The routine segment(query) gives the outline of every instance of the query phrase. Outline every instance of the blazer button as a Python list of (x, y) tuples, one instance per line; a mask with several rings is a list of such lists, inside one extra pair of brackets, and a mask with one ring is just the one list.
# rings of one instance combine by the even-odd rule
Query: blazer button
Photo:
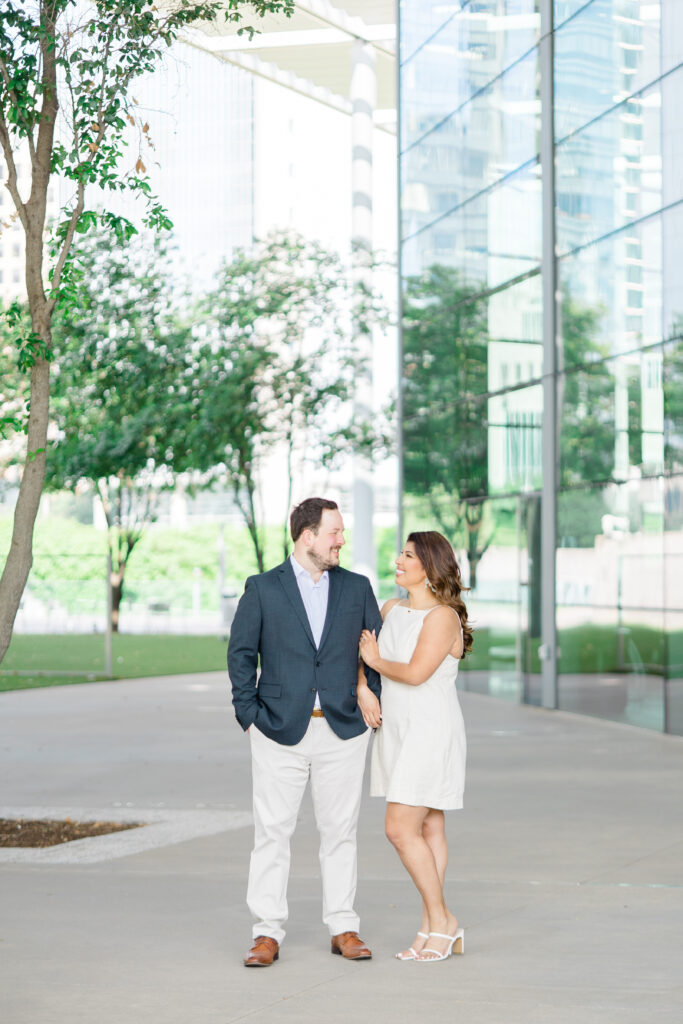
[(316, 661), (316, 667), (320, 667), (321, 666), (321, 662), (320, 661)]
[(316, 688), (314, 686), (312, 689), (311, 687), (311, 692), (315, 693), (316, 692)]

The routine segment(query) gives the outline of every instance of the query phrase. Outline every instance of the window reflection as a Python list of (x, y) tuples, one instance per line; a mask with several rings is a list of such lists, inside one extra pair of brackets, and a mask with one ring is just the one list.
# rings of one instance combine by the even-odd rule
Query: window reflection
[(403, 186), (404, 236), (426, 227), (504, 179), (522, 165), (536, 160), (540, 109), (536, 102), (529, 103), (528, 96), (533, 96), (536, 86), (538, 58), (536, 50), (516, 64), (447, 118), (440, 121), (438, 126), (404, 149), (402, 164)]
[[(659, 479), (644, 481), (633, 480), (622, 486), (562, 493), (559, 497), (560, 544), (557, 554), (557, 613), (558, 641), (561, 651), (558, 680), (560, 707), (662, 730), (663, 726), (666, 662), (664, 620), (663, 495)], [(581, 524), (578, 535), (572, 532), (574, 523)]]
[(538, 42), (540, 27), (537, 0), (477, 0), (476, 4), (458, 1), (447, 5), (423, 3), (409, 6), (410, 16), (402, 22), (402, 73), (405, 89), (410, 90), (412, 102), (404, 106), (402, 124), (402, 145), (407, 149), (446, 119), (452, 118), (457, 110), (530, 51)]
[[(555, 121), (556, 139), (561, 139), (597, 118), (673, 68), (680, 60), (680, 50), (677, 57), (670, 51), (660, 53), (661, 7), (659, 0), (593, 0), (588, 4), (583, 0), (555, 0), (556, 29), (555, 35)], [(624, 136), (637, 138), (642, 127), (638, 112), (633, 110), (633, 120), (629, 121), (629, 112), (625, 111)]]
[[(630, 221), (644, 217), (660, 209), (662, 205), (662, 107), (675, 102), (683, 90), (683, 69), (668, 80), (653, 86), (570, 135), (557, 145), (557, 240), (559, 252), (565, 253), (619, 228)], [(678, 201), (683, 194), (679, 177), (671, 198)]]
[(543, 280), (550, 269), (556, 270), (557, 588), (555, 612), (560, 644), (559, 685), (561, 707), (683, 734), (683, 567), (683, 363), (683, 134), (678, 130), (683, 99), (683, 3), (655, 0), (554, 0), (555, 267), (541, 266), (551, 251), (541, 203), (539, 5), (531, 0), (487, 0), (441, 6), (403, 0), (422, 35), (402, 66), (402, 263), (406, 312), (404, 347), (404, 445), (407, 518), (442, 529), (455, 545), (472, 588), (468, 598), (477, 627), (476, 655), (462, 667), (469, 688), (535, 704), (541, 701), (541, 496), (549, 489), (541, 471), (544, 430)]
[[(569, 296), (576, 307), (592, 312), (591, 345), (596, 358), (646, 348), (673, 335), (683, 316), (683, 291), (680, 268), (683, 264), (683, 201), (679, 206), (625, 229), (560, 260), (558, 264), (559, 281), (563, 296)], [(565, 369), (581, 361), (581, 349), (563, 342), (561, 357)]]
[[(470, 282), (477, 282), (483, 287), (497, 287), (536, 270), (541, 259), (541, 187), (538, 166), (535, 161), (484, 193), (465, 202), (449, 214), (434, 218), (427, 209), (418, 209), (416, 205), (404, 210), (404, 231), (403, 262), (406, 273), (412, 275), (434, 263), (456, 266)], [(416, 195), (406, 183), (406, 195), (413, 201)]]

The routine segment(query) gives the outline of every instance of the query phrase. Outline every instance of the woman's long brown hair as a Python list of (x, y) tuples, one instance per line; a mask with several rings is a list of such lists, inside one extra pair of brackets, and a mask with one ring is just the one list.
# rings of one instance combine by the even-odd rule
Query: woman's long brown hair
[(467, 608), (461, 596), (463, 590), (470, 588), (463, 588), (460, 569), (451, 545), (443, 535), (436, 531), (421, 531), (410, 533), (406, 540), (414, 545), (415, 552), (427, 574), (427, 578), (438, 601), (454, 609), (459, 616), (463, 632), (463, 657), (473, 649), (473, 635), (467, 621)]

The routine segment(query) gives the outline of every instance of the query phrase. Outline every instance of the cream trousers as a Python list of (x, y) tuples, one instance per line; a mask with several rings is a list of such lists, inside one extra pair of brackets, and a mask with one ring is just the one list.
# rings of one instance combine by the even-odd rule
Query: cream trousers
[(288, 918), (287, 887), (290, 864), (290, 844), (307, 781), (310, 777), (315, 818), (320, 837), (319, 853), (323, 894), (323, 920), (332, 936), (347, 931), (358, 931), (359, 919), (353, 908), (357, 881), (356, 829), (361, 800), (363, 775), (370, 730), (350, 740), (340, 740), (323, 718), (312, 718), (305, 737), (295, 746), (281, 745), (266, 737), (254, 725), (248, 730), (251, 742), (255, 839), (250, 864), (247, 903), (254, 919), (253, 936), (266, 935), (281, 943), (285, 935), (284, 924)]

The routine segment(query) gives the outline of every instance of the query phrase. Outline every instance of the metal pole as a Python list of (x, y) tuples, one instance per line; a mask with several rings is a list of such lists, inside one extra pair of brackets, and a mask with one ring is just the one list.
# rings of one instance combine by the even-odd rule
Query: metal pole
[[(352, 139), (352, 249), (355, 267), (355, 284), (359, 289), (371, 287), (371, 271), (368, 265), (373, 243), (373, 207), (372, 203), (374, 110), (376, 103), (375, 51), (371, 45), (357, 38), (352, 45), (352, 61), (350, 93), (352, 105), (351, 125)], [(373, 466), (368, 458), (356, 456), (354, 460), (353, 503), (354, 541), (353, 561), (355, 570), (364, 574), (376, 585), (376, 559), (374, 539), (374, 505)], [(373, 414), (373, 354), (372, 337), (355, 328), (355, 351), (360, 365), (356, 377), (354, 399), (354, 418), (356, 422), (371, 421)]]
[(106, 586), (106, 615), (105, 638), (105, 676), (109, 679), (113, 678), (113, 634), (112, 621), (113, 609), (112, 576), (113, 571), (111, 549), (108, 543), (107, 553)]
[(558, 705), (557, 678), (556, 591), (557, 489), (558, 485), (557, 360), (558, 328), (557, 305), (557, 277), (555, 221), (554, 67), (553, 0), (540, 0), (541, 37), (539, 46), (541, 109), (542, 224), (543, 349), (544, 353), (542, 462), (543, 474), (541, 513), (541, 626), (542, 706), (555, 709)]

